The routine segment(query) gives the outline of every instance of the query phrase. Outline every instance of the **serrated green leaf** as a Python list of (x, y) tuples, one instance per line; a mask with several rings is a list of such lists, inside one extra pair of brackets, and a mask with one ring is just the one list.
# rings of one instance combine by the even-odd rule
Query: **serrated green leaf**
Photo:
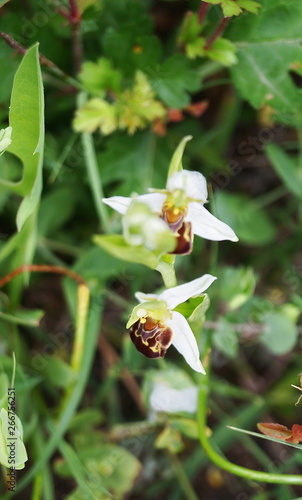
[(297, 340), (297, 327), (288, 317), (281, 313), (277, 312), (269, 312), (264, 317), (264, 322), (265, 328), (264, 333), (260, 336), (261, 341), (273, 354), (278, 355), (286, 354), (292, 350)]
[(267, 103), (277, 111), (281, 120), (288, 122), (301, 122), (301, 91), (290, 78), (289, 71), (302, 66), (302, 49), (301, 44), (302, 38), (301, 29), (302, 3), (295, 0), (264, 0), (258, 16), (250, 15), (243, 16), (233, 22), (228, 31), (228, 37), (237, 44), (238, 64), (232, 67), (232, 74), (234, 82), (243, 97), (249, 101), (256, 109)]
[(77, 110), (73, 123), (73, 127), (76, 132), (82, 132), (93, 133), (99, 128), (103, 135), (107, 135), (113, 132), (117, 127), (116, 109), (113, 105), (100, 98), (93, 98), (86, 102), (81, 108)]
[(121, 86), (122, 74), (113, 68), (111, 61), (105, 58), (101, 58), (96, 61), (98, 62), (87, 61), (83, 63), (79, 77), (87, 91), (93, 94), (97, 94), (99, 97), (103, 97), (106, 91), (120, 92)]
[(150, 268), (155, 269), (159, 261), (159, 257), (152, 252), (148, 250), (142, 246), (135, 247), (128, 244), (121, 235), (95, 235), (93, 238), (93, 242), (104, 249), (113, 256), (126, 261), (145, 265)]
[(224, 0), (221, 4), (224, 16), (227, 17), (238, 16), (240, 13), (241, 15), (242, 10), (239, 5), (239, 1), (238, 4), (231, 0)]
[(23, 179), (18, 183), (10, 184), (10, 187), (16, 191), (24, 197), (19, 208), (16, 221), (19, 232), (28, 218), (34, 211), (39, 202), (42, 189), (42, 167), (44, 143), (44, 108), (43, 87), (39, 59), (38, 46), (37, 44), (28, 50), (23, 59), (15, 76), (12, 93), (9, 120), (10, 125), (12, 128), (12, 143), (9, 148), (9, 151), (17, 156), (21, 161), (23, 165)]
[(274, 144), (268, 144), (265, 149), (268, 156), (271, 162), (273, 167), (288, 189), (295, 195), (300, 198), (302, 197), (302, 170), (297, 167), (294, 162), (278, 145)]
[(208, 0), (207, 4), (208, 3), (213, 4), (221, 4), (224, 16), (227, 17), (235, 16), (239, 15), (242, 11), (239, 5), (239, 1), (234, 2), (233, 0)]
[(156, 66), (156, 71), (148, 70), (146, 71), (149, 79), (155, 92), (166, 105), (171, 108), (182, 108), (190, 103), (190, 98), (189, 93), (199, 89), (200, 87), (200, 78), (197, 71), (191, 67), (190, 63), (184, 55), (178, 54), (172, 56), (162, 64)]
[(252, 0), (239, 0), (239, 3), (242, 8), (252, 13), (257, 14), (258, 14), (258, 10), (261, 6), (261, 4)]
[(220, 38), (216, 40), (206, 52), (209, 58), (219, 62), (226, 66), (230, 66), (235, 64), (237, 62), (237, 58), (235, 54), (237, 49), (233, 43), (228, 40), (223, 38)]

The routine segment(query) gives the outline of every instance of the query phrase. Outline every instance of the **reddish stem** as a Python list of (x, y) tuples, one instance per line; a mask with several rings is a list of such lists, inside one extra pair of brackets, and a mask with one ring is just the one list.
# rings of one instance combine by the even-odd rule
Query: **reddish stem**
[(74, 23), (78, 23), (80, 20), (80, 15), (78, 7), (77, 2), (76, 0), (69, 0), (70, 10), (70, 17), (72, 22)]
[(210, 49), (211, 45), (216, 41), (216, 39), (220, 37), (224, 31), (228, 23), (230, 18), (228, 17), (224, 18), (222, 20), (219, 24), (216, 29), (213, 33), (208, 39), (204, 48), (206, 50)]
[[(12, 48), (22, 55), (25, 55), (28, 49), (19, 44), (15, 39), (8, 34), (4, 32), (0, 31), (0, 37)], [(43, 54), (39, 53), (39, 60), (42, 65), (46, 66), (55, 70), (62, 75), (66, 76), (67, 77), (52, 61), (46, 58)]]
[(69, 0), (70, 21), (71, 25), (72, 33), (72, 40), (73, 60), (74, 72), (76, 76), (80, 71), (83, 59), (83, 48), (80, 27), (81, 18), (79, 9), (76, 0)]
[(198, 20), (199, 24), (202, 24), (206, 16), (207, 12), (209, 8), (209, 4), (206, 2), (202, 2), (198, 11)]
[(27, 271), (32, 272), (44, 272), (51, 273), (62, 274), (72, 279), (77, 283), (86, 285), (85, 280), (79, 275), (73, 271), (63, 267), (58, 266), (42, 265), (28, 264), (24, 264), (5, 276), (0, 280), (0, 288), (17, 276)]
[(80, 30), (81, 17), (79, 8), (78, 7), (77, 0), (69, 0), (69, 10), (57, 8), (57, 12), (68, 21), (71, 27), (72, 33), (72, 44), (73, 60), (74, 72), (76, 76), (80, 71), (83, 59), (83, 51), (82, 40)]

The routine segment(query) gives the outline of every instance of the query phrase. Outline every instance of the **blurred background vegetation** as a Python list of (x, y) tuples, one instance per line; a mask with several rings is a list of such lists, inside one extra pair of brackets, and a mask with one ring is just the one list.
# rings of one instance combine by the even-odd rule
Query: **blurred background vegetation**
[[(29, 461), (17, 477), (20, 490), (14, 498), (79, 500), (86, 499), (182, 499), (291, 500), (302, 496), (302, 486), (269, 485), (235, 477), (213, 465), (199, 445), (194, 395), (204, 379), (188, 368), (171, 347), (165, 360), (150, 360), (135, 351), (125, 327), (137, 290), (152, 292), (162, 285), (159, 274), (142, 266), (115, 259), (93, 243), (93, 234), (121, 231), (121, 217), (100, 203), (101, 196), (143, 194), (150, 186), (164, 189), (170, 157), (184, 135), (193, 135), (184, 152), (184, 168), (201, 172), (208, 180), (211, 212), (233, 228), (240, 241), (215, 243), (196, 238), (192, 255), (176, 259), (176, 271), (180, 284), (210, 272), (219, 278), (209, 291), (211, 304), (198, 342), (202, 353), (211, 345), (211, 372), (209, 377), (208, 422), (214, 443), (231, 461), (256, 470), (298, 473), (302, 462), (301, 451), (230, 431), (227, 424), (255, 431), (257, 421), (278, 422), (290, 427), (301, 420), (301, 406), (294, 406), (299, 394), (290, 384), (298, 385), (301, 368), (302, 252), (302, 143), (301, 86), (302, 64), (301, 33), (302, 5), (294, 0), (250, 0), (201, 2), (196, 0), (61, 0), (0, 1), (0, 128), (6, 128), (14, 77), (26, 50), (38, 41), (45, 96), (45, 143), (43, 167), (43, 188), (34, 217), (17, 232), (16, 217), (23, 195), (0, 181), (0, 276), (29, 263), (63, 266), (82, 275), (92, 292), (82, 366), (78, 373), (70, 364), (76, 314), (76, 284), (55, 274), (33, 274), (15, 279), (1, 291), (0, 370), (11, 377), (13, 368), (12, 351), (17, 357), (16, 381), (17, 413), (22, 422)], [(160, 384), (177, 391), (191, 389), (193, 401), (191, 411), (162, 412), (152, 406), (152, 392)], [(0, 179), (16, 183), (22, 176), (22, 163), (9, 151), (0, 157)], [(90, 165), (95, 153), (94, 171)]]

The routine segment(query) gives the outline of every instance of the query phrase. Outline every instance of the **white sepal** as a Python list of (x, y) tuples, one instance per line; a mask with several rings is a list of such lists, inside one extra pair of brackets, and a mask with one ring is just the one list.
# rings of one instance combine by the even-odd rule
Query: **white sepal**
[(187, 283), (174, 287), (167, 289), (162, 293), (157, 296), (160, 300), (166, 301), (169, 310), (174, 309), (178, 305), (184, 302), (190, 298), (198, 296), (202, 294), (217, 278), (209, 274), (206, 274), (201, 277)]
[(187, 321), (182, 314), (172, 310), (172, 318), (167, 320), (167, 325), (172, 329), (173, 333), (172, 343), (177, 350), (182, 354), (186, 361), (192, 369), (198, 372), (205, 374), (205, 371), (200, 360), (199, 356), (200, 356), (198, 347), (196, 339)]
[(200, 204), (196, 202), (191, 202), (188, 206), (188, 213), (186, 219), (187, 220), (192, 223), (192, 227), (193, 233), (201, 237), (214, 241), (230, 240), (231, 241), (238, 241), (238, 238), (232, 229), (226, 224), (218, 219), (214, 216), (206, 209)]

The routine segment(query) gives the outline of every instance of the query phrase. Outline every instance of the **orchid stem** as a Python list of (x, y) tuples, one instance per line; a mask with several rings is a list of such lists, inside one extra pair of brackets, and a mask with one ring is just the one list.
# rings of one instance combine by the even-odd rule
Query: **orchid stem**
[(171, 264), (162, 259), (161, 259), (158, 264), (156, 268), (156, 270), (160, 272), (162, 276), (166, 288), (171, 288), (176, 286), (177, 285), (177, 281), (174, 268), (174, 264)]
[(262, 482), (278, 484), (285, 484), (289, 485), (302, 484), (302, 475), (294, 475), (282, 474), (268, 473), (250, 469), (237, 465), (229, 461), (214, 450), (207, 436), (207, 421), (206, 423), (207, 405), (208, 383), (209, 377), (208, 372), (210, 371), (208, 366), (207, 374), (203, 378), (203, 383), (199, 390), (198, 411), (198, 419), (199, 437), (201, 445), (205, 452), (213, 463), (222, 469), (226, 470), (231, 474), (251, 480)]

